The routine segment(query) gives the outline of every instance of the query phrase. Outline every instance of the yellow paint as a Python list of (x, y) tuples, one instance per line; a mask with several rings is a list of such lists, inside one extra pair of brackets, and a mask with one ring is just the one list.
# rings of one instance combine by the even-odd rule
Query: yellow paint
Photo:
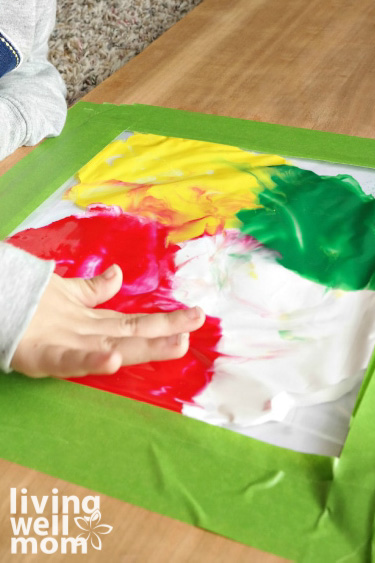
[(250, 277), (254, 279), (258, 279), (258, 277), (255, 265), (251, 262), (249, 262), (249, 266), (248, 270)]
[(151, 134), (135, 134), (124, 141), (114, 141), (99, 153), (78, 172), (79, 183), (65, 195), (81, 207), (94, 203), (120, 206), (128, 212), (154, 219), (172, 228), (170, 241), (178, 242), (196, 237), (204, 233), (213, 234), (222, 228), (236, 227), (240, 224), (235, 215), (240, 209), (261, 207), (256, 203), (258, 193), (266, 187), (273, 188), (269, 167), (286, 164), (285, 158), (272, 155), (255, 155), (234, 147), (206, 142), (165, 137)]

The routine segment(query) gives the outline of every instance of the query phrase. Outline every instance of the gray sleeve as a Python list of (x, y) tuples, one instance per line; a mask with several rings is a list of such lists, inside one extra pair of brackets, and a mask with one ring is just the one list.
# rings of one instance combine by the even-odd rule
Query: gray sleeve
[(54, 269), (54, 262), (39, 259), (9, 244), (0, 242), (0, 370), (9, 372), (11, 360), (16, 349), (31, 319), (35, 312), (39, 302)]
[(34, 145), (47, 136), (56, 136), (62, 131), (66, 116), (65, 86), (61, 77), (56, 69), (47, 59), (49, 36), (54, 26), (56, 2), (52, 0), (0, 0), (0, 31), (16, 45), (22, 57), (20, 65), (0, 78), (0, 161), (22, 145)]

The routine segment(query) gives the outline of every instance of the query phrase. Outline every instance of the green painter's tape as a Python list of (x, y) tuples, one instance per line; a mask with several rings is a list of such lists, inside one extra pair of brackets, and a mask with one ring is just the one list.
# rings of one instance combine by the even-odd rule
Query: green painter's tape
[[(4, 458), (190, 523), (253, 546), (300, 562), (371, 561), (374, 519), (375, 459), (375, 407), (375, 356), (370, 364), (354, 413), (348, 438), (340, 459), (302, 454), (286, 450), (149, 405), (65, 381), (52, 380), (32, 380), (16, 374), (2, 375), (0, 379), (0, 455)], [(0, 233), (3, 238), (30, 213), (104, 146), (125, 129), (213, 141), (266, 152), (375, 167), (375, 141), (300, 129), (138, 105), (120, 106), (80, 103), (70, 110), (66, 127), (60, 138), (47, 140), (0, 179)]]
[[(33, 380), (13, 374), (0, 378), (0, 450), (2, 457), (109, 495), (179, 519), (240, 541), (295, 558), (302, 545), (301, 540), (318, 519), (332, 475), (332, 459), (316, 456), (306, 456), (264, 444), (227, 430), (216, 428), (173, 412), (90, 388), (59, 380)], [(284, 502), (289, 503), (288, 499), (294, 499), (292, 508), (284, 514)], [(289, 534), (293, 534), (296, 540), (290, 541)], [(305, 514), (306, 507), (310, 507), (309, 513)]]

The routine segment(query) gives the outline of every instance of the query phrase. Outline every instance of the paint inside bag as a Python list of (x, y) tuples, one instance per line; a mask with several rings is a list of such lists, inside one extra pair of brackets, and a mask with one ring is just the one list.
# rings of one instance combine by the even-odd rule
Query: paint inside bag
[(170, 311), (183, 306), (200, 305), (208, 316), (204, 327), (192, 335), (190, 350), (184, 359), (124, 368), (112, 377), (89, 376), (75, 381), (142, 400), (286, 447), (337, 456), (345, 438), (351, 409), (375, 342), (375, 296), (373, 288), (374, 260), (372, 254), (374, 199), (364, 194), (354, 179), (344, 175), (332, 178), (301, 169), (274, 155), (256, 155), (222, 145), (139, 134), (110, 144), (78, 173), (78, 182), (65, 196), (82, 208), (98, 202), (116, 207), (89, 207), (82, 217), (72, 216), (37, 230), (30, 230), (14, 236), (12, 242), (43, 257), (57, 259), (60, 275), (90, 277), (116, 261), (125, 272), (121, 293), (105, 306), (124, 312)]

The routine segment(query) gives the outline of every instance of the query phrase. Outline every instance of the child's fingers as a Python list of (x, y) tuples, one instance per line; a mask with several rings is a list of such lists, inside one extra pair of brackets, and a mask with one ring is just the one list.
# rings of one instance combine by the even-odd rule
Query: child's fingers
[(134, 318), (139, 317), (147, 316), (151, 313), (128, 313), (120, 312), (116, 310), (98, 308), (96, 309), (88, 308), (87, 311), (88, 316), (94, 320), (111, 319), (119, 319), (125, 316)]
[(82, 349), (87, 349), (96, 350), (100, 353), (106, 354), (115, 353), (120, 355), (122, 359), (122, 365), (130, 365), (143, 363), (153, 361), (160, 361), (180, 358), (187, 352), (189, 345), (189, 333), (184, 333), (165, 337), (155, 338), (129, 337), (131, 338), (117, 338), (97, 336), (83, 336), (80, 342)]
[(122, 362), (122, 358), (120, 354), (113, 351), (107, 352), (95, 351), (91, 351), (54, 346), (49, 346), (44, 352), (42, 360), (40, 364), (40, 369), (43, 375), (51, 375), (57, 377), (80, 377), (89, 374), (108, 374), (115, 373), (121, 366)]
[(33, 347), (32, 361), (30, 361), (31, 351), (28, 345), (23, 349), (23, 353), (17, 355), (13, 364), (13, 368), (32, 377), (37, 378), (52, 376), (60, 378), (79, 377), (89, 374), (111, 374), (116, 372), (121, 366), (130, 365), (153, 361), (158, 361), (181, 358), (187, 351), (189, 344), (189, 334), (184, 333), (165, 337), (148, 339), (139, 337), (119, 338), (96, 336), (82, 336), (76, 344), (80, 347), (52, 345)]
[(194, 331), (201, 327), (205, 319), (203, 311), (199, 307), (195, 307), (190, 309), (179, 310), (169, 313), (159, 313), (144, 315), (122, 315), (118, 314), (112, 317), (108, 317), (92, 320), (90, 326), (92, 333), (94, 333), (118, 338), (125, 337), (134, 337), (153, 338)]

